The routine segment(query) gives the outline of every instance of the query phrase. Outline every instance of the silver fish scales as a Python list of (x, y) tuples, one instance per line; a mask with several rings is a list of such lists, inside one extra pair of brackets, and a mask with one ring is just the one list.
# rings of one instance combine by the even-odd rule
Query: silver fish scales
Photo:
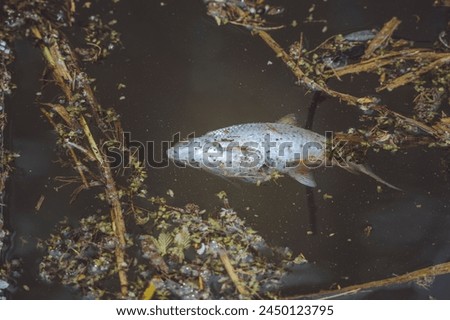
[[(293, 178), (302, 184), (312, 187), (316, 186), (311, 170), (326, 164), (333, 164), (326, 158), (326, 137), (309, 130), (296, 126), (292, 115), (288, 115), (277, 122), (271, 123), (251, 123), (234, 125), (209, 132), (200, 137), (196, 137), (178, 143), (168, 150), (168, 157), (176, 163), (202, 169), (227, 178), (236, 178), (241, 180), (258, 184), (281, 176), (285, 174)], [(397, 189), (374, 174), (365, 166), (353, 163), (343, 164), (344, 169), (354, 172), (361, 172), (392, 188)]]

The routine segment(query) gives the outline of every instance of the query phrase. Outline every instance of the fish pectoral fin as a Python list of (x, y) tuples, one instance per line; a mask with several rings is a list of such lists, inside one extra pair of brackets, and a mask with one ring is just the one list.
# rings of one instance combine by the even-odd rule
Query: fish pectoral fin
[(310, 169), (303, 165), (300, 165), (296, 167), (289, 170), (288, 173), (289, 175), (300, 183), (307, 186), (312, 187), (316, 187), (317, 185), (315, 181), (312, 173)]
[(279, 119), (276, 123), (284, 124), (288, 125), (299, 126), (297, 117), (296, 117), (294, 113), (293, 113), (286, 115)]

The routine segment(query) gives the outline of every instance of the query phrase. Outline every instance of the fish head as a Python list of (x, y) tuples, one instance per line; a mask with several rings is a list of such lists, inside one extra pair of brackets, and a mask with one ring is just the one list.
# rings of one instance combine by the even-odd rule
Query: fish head
[(194, 138), (184, 141), (180, 141), (170, 148), (169, 148), (167, 152), (168, 158), (178, 165), (184, 165), (182, 166), (188, 165), (194, 167), (200, 167), (201, 159), (203, 154), (199, 139)]

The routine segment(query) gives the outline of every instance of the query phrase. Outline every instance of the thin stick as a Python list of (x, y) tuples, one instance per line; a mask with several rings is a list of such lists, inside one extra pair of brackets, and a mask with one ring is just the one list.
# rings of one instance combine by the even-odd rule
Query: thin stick
[[(417, 127), (438, 139), (445, 141), (446, 135), (446, 131), (439, 131), (420, 122), (402, 115), (387, 108), (382, 106), (376, 106), (372, 105), (374, 102), (374, 98), (366, 97), (359, 98), (351, 95), (334, 91), (327, 87), (325, 83), (320, 84), (307, 77), (303, 71), (299, 67), (277, 42), (267, 33), (263, 31), (258, 31), (258, 34), (272, 49), (276, 53), (277, 57), (280, 57), (296, 76), (309, 88), (322, 91), (330, 96), (338, 98), (341, 100), (346, 102), (350, 105), (371, 105), (371, 109), (375, 110), (394, 117), (411, 125)], [(447, 62), (450, 58), (446, 55), (438, 60), (440, 63)]]
[(377, 49), (383, 46), (388, 42), (392, 35), (395, 30), (401, 22), (402, 21), (398, 20), (395, 16), (391, 20), (386, 23), (370, 42), (364, 53), (363, 59), (366, 59), (370, 58)]
[(358, 105), (365, 101), (368, 102), (372, 102), (373, 99), (369, 97), (360, 98), (347, 94), (338, 92), (331, 89), (327, 87), (325, 83), (319, 83), (307, 77), (305, 73), (301, 69), (298, 65), (289, 55), (268, 33), (264, 31), (258, 31), (257, 33), (276, 54), (276, 56), (282, 59), (284, 63), (288, 66), (297, 78), (309, 88), (315, 90), (322, 91), (333, 97), (337, 98), (346, 102), (350, 105)]
[[(82, 169), (82, 165), (75, 153), (71, 147), (69, 147), (69, 153), (73, 160), (76, 168), (84, 185), (88, 188), (89, 188), (89, 184), (84, 174)], [(49, 113), (43, 108), (41, 108), (41, 111), (46, 117), (50, 123), (54, 128), (56, 132), (57, 130), (57, 125)]]
[(41, 105), (51, 107), (53, 111), (54, 111), (65, 121), (68, 126), (72, 127), (75, 125), (75, 121), (74, 121), (65, 107), (59, 104), (47, 103), (41, 103)]
[(38, 211), (39, 211), (45, 199), (45, 196), (43, 195), (41, 195), (37, 202), (35, 206), (35, 210)]
[(315, 294), (309, 294), (290, 297), (288, 299), (326, 299), (343, 296), (345, 294), (354, 294), (362, 290), (372, 290), (383, 287), (407, 283), (417, 281), (426, 277), (433, 277), (450, 273), (450, 262), (440, 264), (424, 268), (402, 275), (381, 280), (374, 281), (356, 285), (349, 286), (338, 290), (323, 291)]
[[(127, 267), (125, 256), (126, 239), (125, 238), (126, 230), (119, 196), (110, 166), (104, 155), (101, 154), (90, 128), (83, 115), (79, 113), (77, 120), (81, 127), (86, 137), (89, 146), (96, 160), (98, 168), (103, 180), (107, 200), (110, 206), (110, 211), (113, 229), (118, 240), (118, 244), (115, 249), (116, 265), (120, 283), (122, 297), (128, 296), (128, 283), (126, 271)], [(70, 50), (71, 55), (62, 56), (57, 42), (53, 40), (48, 46), (42, 41), (40, 41), (40, 46), (44, 57), (51, 69), (53, 77), (64, 93), (71, 102), (73, 80), (68, 65), (73, 70), (73, 74), (79, 73), (80, 69), (75, 58)], [(93, 91), (89, 84), (83, 83), (83, 89), (97, 125), (103, 124), (98, 115), (101, 109), (93, 95)], [(44, 29), (44, 25), (40, 25), (31, 27), (32, 32), (37, 38), (42, 40), (42, 35), (49, 31)], [(68, 118), (61, 110), (58, 112), (67, 123)], [(58, 38), (61, 39), (63, 35), (59, 34)], [(50, 115), (47, 113), (47, 118), (51, 119)], [(73, 158), (75, 163), (77, 163), (77, 158)], [(50, 31), (57, 32), (55, 29)]]
[(95, 158), (98, 162), (100, 166), (101, 166), (105, 165), (104, 160), (95, 140), (87, 123), (83, 115), (80, 115), (78, 119), (80, 123), (82, 129), (86, 136), (90, 146), (93, 154)]
[(223, 264), (225, 269), (230, 277), (230, 278), (236, 287), (236, 288), (240, 294), (245, 296), (249, 296), (249, 293), (241, 283), (236, 273), (235, 272), (233, 267), (227, 255), (225, 250), (221, 249), (220, 251), (219, 249), (219, 256)]
[(438, 138), (440, 138), (440, 134), (438, 131), (431, 127), (423, 123), (407, 117), (400, 114), (394, 111), (390, 110), (383, 106), (375, 106), (371, 109), (373, 109), (381, 113), (383, 113), (390, 114), (399, 119), (411, 125), (419, 128), (425, 132), (429, 134)]
[(420, 77), (422, 75), (445, 64), (450, 63), (450, 55), (447, 55), (422, 67), (417, 70), (407, 73), (391, 81), (387, 84), (378, 88), (377, 87), (377, 91), (386, 90), (391, 91), (398, 87), (408, 84)]
[(341, 77), (348, 74), (355, 74), (363, 72), (370, 72), (375, 71), (382, 67), (386, 65), (393, 64), (397, 61), (393, 58), (399, 58), (407, 60), (412, 59), (428, 58), (428, 55), (422, 55), (422, 53), (430, 53), (428, 52), (423, 52), (428, 49), (419, 49), (416, 48), (412, 49), (406, 49), (401, 51), (391, 52), (365, 60), (361, 60), (360, 62), (354, 64), (350, 64), (346, 66), (328, 71), (324, 72), (327, 77)]

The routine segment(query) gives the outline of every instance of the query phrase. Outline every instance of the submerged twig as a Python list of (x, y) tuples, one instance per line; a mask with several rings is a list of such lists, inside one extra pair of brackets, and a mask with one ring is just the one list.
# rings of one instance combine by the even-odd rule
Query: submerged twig
[[(342, 81), (341, 76), (363, 72), (379, 73), (381, 86), (375, 90), (394, 90), (400, 86), (412, 83), (417, 83), (422, 76), (431, 72), (440, 72), (441, 76), (436, 81), (442, 85), (441, 91), (449, 88), (448, 77), (444, 71), (440, 71), (438, 67), (449, 66), (450, 57), (449, 53), (437, 52), (430, 49), (420, 48), (400, 48), (408, 46), (409, 42), (400, 40), (394, 41), (390, 38), (401, 21), (394, 17), (384, 25), (382, 29), (376, 34), (370, 32), (363, 32), (346, 37), (339, 35), (330, 37), (316, 48), (308, 52), (303, 49), (303, 41), (296, 42), (290, 47), (289, 54), (280, 46), (269, 33), (264, 30), (248, 27), (264, 41), (286, 65), (297, 78), (297, 84), (301, 84), (309, 90), (322, 92), (328, 96), (336, 98), (349, 105), (358, 107), (369, 114), (365, 119), (374, 120), (383, 125), (375, 127), (369, 138), (365, 140), (365, 148), (379, 144), (383, 145), (386, 150), (394, 150), (401, 147), (403, 142), (408, 142), (407, 147), (416, 139), (417, 145), (421, 145), (426, 140), (430, 142), (430, 146), (446, 146), (450, 145), (449, 126), (442, 118), (432, 125), (411, 117), (400, 114), (381, 104), (379, 98), (372, 96), (357, 97), (351, 94), (334, 90), (327, 85), (327, 79), (336, 78)], [(353, 49), (370, 40), (358, 62), (347, 65), (347, 54), (353, 54)], [(220, 5), (222, 15), (227, 16), (229, 20), (235, 17), (227, 12), (228, 6)], [(395, 134), (385, 135), (385, 126), (391, 126), (390, 131), (395, 130)], [(376, 141), (377, 137), (386, 138), (389, 135), (392, 139)], [(217, 17), (213, 11), (208, 6), (208, 14)], [(431, 136), (424, 139), (418, 133), (425, 133)], [(219, 3), (217, 0), (209, 3)], [(244, 5), (241, 11), (246, 9)], [(405, 73), (405, 70), (412, 70)]]
[[(83, 171), (83, 167), (76, 154), (73, 150), (72, 147), (69, 147), (69, 153), (75, 165), (75, 167), (79, 174), (81, 179), (82, 179), (83, 185), (89, 187), (89, 184), (87, 180)], [(53, 121), (52, 117), (49, 112), (48, 112), (43, 108), (41, 108), (41, 112), (44, 114), (48, 121), (52, 124), (55, 129), (56, 131), (57, 129), (57, 124)], [(62, 108), (62, 109), (66, 110), (63, 108)]]
[(350, 74), (357, 74), (363, 72), (375, 72), (385, 65), (390, 65), (395, 63), (399, 59), (406, 60), (425, 59), (429, 59), (434, 57), (439, 58), (446, 54), (432, 52), (427, 49), (417, 48), (413, 48), (409, 49), (406, 49), (399, 51), (390, 52), (379, 55), (366, 60), (363, 60), (356, 64), (352, 64), (324, 72), (327, 77), (335, 77), (339, 78), (345, 75)]
[(428, 64), (423, 66), (416, 70), (404, 74), (384, 85), (376, 89), (379, 91), (386, 89), (390, 91), (396, 88), (410, 83), (417, 79), (422, 75), (427, 73), (442, 66), (442, 65), (450, 63), (450, 54), (447, 54), (442, 57)]
[[(296, 63), (292, 59), (270, 35), (264, 31), (257, 31), (258, 35), (264, 40), (285, 63), (298, 78), (300, 82), (304, 83), (307, 87), (322, 91), (326, 94), (344, 101), (351, 105), (369, 105), (370, 109), (374, 110), (386, 115), (391, 116), (395, 119), (399, 119), (402, 121), (420, 129), (436, 138), (444, 140), (447, 139), (447, 134), (438, 131), (430, 127), (425, 124), (400, 114), (380, 105), (374, 105), (377, 99), (370, 97), (366, 97), (358, 98), (348, 94), (342, 93), (329, 89), (324, 82), (320, 83), (320, 84), (306, 76), (306, 75)], [(445, 56), (438, 60), (440, 64), (449, 61), (449, 57)], [(434, 65), (428, 69), (436, 68)]]
[(308, 77), (299, 66), (289, 55), (267, 32), (263, 31), (257, 31), (257, 33), (276, 54), (291, 70), (298, 79), (299, 82), (303, 84), (308, 88), (315, 91), (321, 91), (331, 96), (339, 99), (346, 102), (351, 105), (356, 105), (369, 103), (373, 103), (374, 99), (370, 97), (359, 98), (348, 94), (338, 92), (331, 89), (322, 81), (320, 83)]
[[(375, 35), (366, 31), (367, 39), (355, 37), (348, 39), (340, 35), (329, 38), (316, 48), (308, 52), (303, 50), (303, 44), (295, 42), (287, 53), (269, 33), (263, 30), (251, 29), (253, 33), (259, 36), (287, 66), (297, 79), (297, 83), (303, 85), (309, 90), (322, 92), (352, 106), (357, 106), (367, 114), (360, 118), (376, 122), (370, 130), (352, 129), (347, 133), (337, 133), (335, 137), (337, 141), (343, 140), (357, 146), (355, 151), (365, 153), (369, 147), (394, 151), (398, 148), (422, 145), (448, 147), (450, 143), (450, 118), (443, 112), (440, 118), (436, 116), (443, 94), (436, 99), (434, 94), (431, 101), (424, 101), (417, 109), (422, 117), (405, 116), (381, 104), (379, 99), (371, 96), (361, 97), (331, 89), (326, 82), (329, 78), (336, 78), (341, 81), (344, 75), (366, 72), (379, 74), (380, 86), (374, 91), (393, 90), (406, 84), (415, 84), (416, 92), (441, 91), (449, 90), (448, 71), (450, 54), (423, 48), (410, 48), (410, 42), (403, 40), (393, 41), (392, 36), (401, 21), (394, 17)], [(450, 273), (450, 264), (448, 263), (423, 269), (401, 276), (350, 287), (339, 290), (310, 295), (297, 296), (292, 298), (313, 298), (338, 297), (363, 290), (417, 280), (426, 277)], [(423, 87), (425, 73), (434, 75), (432, 82), (434, 87), (427, 91)], [(364, 48), (364, 53), (357, 57), (350, 57), (354, 52)], [(351, 59), (356, 63), (348, 64)]]
[(363, 59), (367, 59), (371, 57), (377, 49), (386, 45), (395, 30), (401, 22), (402, 21), (398, 20), (395, 16), (389, 21), (388, 21), (369, 43), (368, 47), (367, 47), (363, 56)]
[(230, 278), (236, 287), (236, 288), (241, 295), (245, 296), (249, 296), (249, 293), (241, 283), (238, 276), (237, 276), (225, 250), (221, 249), (220, 251), (219, 249), (219, 256), (223, 264), (225, 269), (230, 277)]
[[(108, 161), (98, 148), (98, 144), (92, 132), (92, 128), (87, 122), (82, 112), (75, 112), (71, 114), (63, 107), (59, 105), (50, 105), (72, 130), (77, 131), (80, 127), (84, 134), (86, 141), (84, 149), (90, 148), (84, 154), (92, 154), (95, 161), (105, 189), (106, 198), (110, 206), (110, 213), (114, 232), (118, 240), (118, 244), (115, 248), (116, 266), (121, 287), (121, 292), (123, 297), (128, 296), (128, 281), (126, 272), (127, 266), (125, 255), (126, 240), (125, 237), (126, 229), (123, 214), (122, 206), (120, 202), (120, 196)], [(40, 45), (43, 55), (49, 66), (52, 72), (53, 78), (64, 93), (68, 101), (74, 102), (73, 84), (77, 76), (80, 77), (81, 72), (75, 57), (70, 49), (70, 45), (66, 42), (64, 55), (57, 41), (50, 37), (51, 41), (48, 43), (42, 42), (43, 35), (57, 32), (59, 41), (63, 41), (64, 37), (59, 31), (54, 29), (49, 25), (39, 24), (31, 28), (33, 35), (40, 41)], [(78, 81), (77, 86), (82, 88), (81, 89), (88, 102), (89, 112), (94, 115), (95, 126), (101, 128), (104, 124), (99, 115), (102, 111), (94, 96), (88, 81)], [(69, 152), (86, 189), (91, 185), (87, 180), (83, 172), (81, 163), (75, 153), (73, 148), (69, 147)], [(59, 131), (56, 122), (51, 120), (51, 122), (60, 135), (65, 133)], [(49, 120), (53, 117), (44, 110), (44, 113)]]
[(37, 202), (35, 206), (35, 210), (38, 211), (39, 211), (45, 199), (45, 196), (43, 195), (41, 195)]
[(389, 278), (346, 287), (338, 290), (323, 291), (315, 294), (308, 294), (289, 297), (289, 299), (329, 299), (342, 297), (346, 295), (351, 295), (366, 290), (374, 290), (378, 288), (384, 288), (390, 286), (404, 284), (418, 281), (425, 278), (434, 277), (450, 273), (450, 262), (444, 263), (428, 267), (398, 276)]

